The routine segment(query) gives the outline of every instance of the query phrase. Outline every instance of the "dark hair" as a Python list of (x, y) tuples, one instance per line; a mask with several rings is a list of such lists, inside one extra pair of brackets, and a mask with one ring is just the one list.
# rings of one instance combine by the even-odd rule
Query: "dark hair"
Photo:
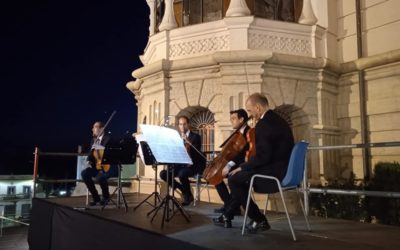
[(189, 125), (190, 121), (189, 118), (187, 116), (183, 115), (182, 115), (178, 117), (178, 122), (181, 118), (186, 119), (186, 120)]
[(230, 114), (237, 114), (237, 115), (239, 119), (242, 118), (243, 118), (245, 122), (248, 118), (248, 115), (246, 111), (243, 109), (239, 109), (237, 110), (230, 111)]
[(248, 100), (252, 102), (254, 104), (259, 104), (264, 107), (268, 106), (268, 100), (265, 96), (260, 93), (255, 93), (251, 94), (248, 98)]
[(100, 128), (102, 128), (106, 125), (101, 121), (95, 121), (95, 123), (98, 123)]

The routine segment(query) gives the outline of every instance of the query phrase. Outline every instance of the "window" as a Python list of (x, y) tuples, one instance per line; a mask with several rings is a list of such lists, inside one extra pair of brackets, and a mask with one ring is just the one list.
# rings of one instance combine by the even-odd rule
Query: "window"
[(29, 204), (22, 204), (21, 209), (21, 216), (24, 218), (28, 218), (30, 217), (30, 213), (31, 205)]
[(8, 186), (7, 189), (7, 195), (15, 195), (16, 193), (16, 186)]
[(23, 185), (23, 191), (24, 197), (28, 198), (31, 194), (31, 186), (29, 186), (25, 185), (24, 187)]
[(5, 205), (4, 210), (4, 216), (7, 217), (11, 216), (15, 216), (16, 210), (16, 205)]

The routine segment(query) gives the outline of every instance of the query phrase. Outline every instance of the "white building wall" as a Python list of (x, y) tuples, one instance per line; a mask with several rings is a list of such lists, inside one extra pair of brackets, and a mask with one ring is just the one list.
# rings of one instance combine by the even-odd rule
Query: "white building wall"
[[(371, 56), (394, 50), (400, 49), (400, 38), (399, 34), (400, 28), (400, 16), (398, 12), (400, 8), (400, 1), (396, 0), (361, 0), (362, 16), (362, 23), (364, 56)], [(338, 59), (340, 63), (352, 61), (357, 59), (356, 23), (355, 0), (338, 0), (331, 2), (336, 2), (337, 19)], [(318, 13), (323, 12), (323, 7), (315, 11)], [(329, 7), (334, 8), (334, 6)]]

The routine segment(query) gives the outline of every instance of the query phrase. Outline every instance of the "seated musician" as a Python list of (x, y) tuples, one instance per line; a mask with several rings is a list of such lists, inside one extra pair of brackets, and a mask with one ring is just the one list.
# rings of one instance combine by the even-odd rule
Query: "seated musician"
[[(230, 111), (230, 121), (234, 130), (240, 129), (239, 133), (240, 132), (246, 140), (246, 136), (248, 129), (249, 131), (249, 126), (244, 124), (248, 119), (247, 112), (243, 109), (236, 110)], [(231, 197), (225, 182), (221, 182), (221, 183), (215, 186), (216, 189), (220, 197), (224, 204), (221, 208), (213, 210), (216, 213), (224, 213), (225, 209), (229, 202)], [(224, 176), (245, 161), (246, 152), (248, 149), (248, 145), (246, 145), (237, 157), (229, 162), (227, 164), (224, 168), (223, 173)], [(239, 215), (241, 214), (240, 207), (238, 207), (234, 214)]]
[[(247, 162), (243, 163), (237, 168), (230, 172), (228, 176), (228, 183), (231, 190), (231, 194), (232, 198), (224, 213), (218, 218), (214, 220), (214, 224), (223, 226), (228, 228), (232, 226), (231, 220), (233, 219), (235, 209), (241, 205), (245, 208), (247, 201), (250, 179), (255, 174), (273, 175), (281, 181), (286, 173), (291, 151), (294, 145), (294, 141), (291, 129), (285, 120), (269, 109), (268, 101), (266, 97), (259, 93), (254, 93), (248, 97), (246, 104), (246, 108), (249, 114), (258, 121), (255, 127), (255, 156), (251, 157)], [(270, 226), (266, 218), (260, 211), (255, 202), (251, 199), (250, 201), (248, 214), (251, 219), (246, 228), (249, 233), (255, 233), (260, 230), (269, 230)], [(257, 191), (265, 193), (273, 193), (279, 191), (276, 183), (268, 180), (256, 179), (254, 188)]]
[[(98, 204), (103, 205), (107, 204), (110, 198), (110, 197), (107, 179), (111, 177), (117, 175), (117, 171), (116, 166), (111, 165), (106, 168), (102, 169), (100, 163), (100, 169), (99, 166), (98, 161), (102, 161), (95, 155), (96, 146), (100, 145), (105, 147), (110, 141), (111, 137), (103, 132), (104, 130), (104, 125), (101, 121), (96, 121), (92, 128), (92, 135), (91, 150), (88, 156), (88, 162), (90, 167), (84, 169), (81, 173), (82, 178), (92, 196), (92, 200), (89, 204), (90, 206), (94, 206)], [(96, 178), (100, 185), (102, 192), (102, 200), (100, 197), (95, 186), (94, 182), (92, 178)]]
[[(170, 167), (174, 167), (174, 177), (178, 177), (180, 182), (174, 181), (173, 186), (181, 191), (184, 199), (181, 206), (186, 206), (190, 204), (194, 199), (193, 195), (191, 191), (189, 177), (191, 177), (198, 173), (202, 173), (205, 167), (205, 160), (204, 156), (200, 153), (201, 147), (201, 136), (189, 130), (189, 118), (185, 116), (180, 116), (178, 120), (178, 125), (181, 136), (185, 143), (186, 148), (192, 160), (193, 165), (188, 165), (176, 164)], [(162, 170), (160, 173), (160, 178), (167, 182), (167, 170)], [(170, 186), (172, 183), (172, 174), (170, 171), (170, 175), (168, 178)], [(197, 150), (193, 149), (192, 146), (196, 148)]]

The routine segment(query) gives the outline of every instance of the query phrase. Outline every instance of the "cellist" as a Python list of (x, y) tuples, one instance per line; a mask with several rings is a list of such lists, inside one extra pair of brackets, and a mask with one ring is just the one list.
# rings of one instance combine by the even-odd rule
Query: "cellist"
[[(214, 224), (226, 227), (232, 227), (231, 221), (234, 217), (234, 212), (237, 207), (246, 207), (251, 177), (256, 174), (271, 175), (280, 180), (283, 179), (286, 173), (291, 151), (294, 145), (293, 135), (290, 127), (287, 122), (274, 112), (270, 110), (267, 98), (260, 93), (254, 93), (247, 98), (246, 105), (246, 109), (251, 116), (257, 120), (255, 128), (255, 155), (235, 169), (229, 173), (228, 182), (231, 192), (232, 197), (228, 207), (221, 216), (214, 219)], [(246, 227), (248, 233), (254, 233), (271, 229), (266, 217), (260, 211), (258, 207), (252, 199), (250, 200), (248, 215), (252, 221)], [(254, 189), (260, 192), (267, 193), (273, 193), (278, 191), (275, 183), (270, 180), (255, 180)]]
[[(102, 156), (97, 149), (99, 147), (105, 147), (110, 141), (111, 137), (104, 133), (104, 123), (100, 121), (96, 121), (93, 125), (92, 130), (92, 135), (91, 150), (87, 160), (89, 166), (81, 172), (81, 175), (83, 180), (92, 196), (92, 201), (88, 203), (90, 206), (94, 206), (98, 204), (103, 205), (107, 204), (110, 198), (108, 184), (107, 180), (111, 177), (117, 176), (117, 170), (116, 166), (112, 165), (105, 168), (103, 170), (101, 164)], [(92, 178), (96, 178), (100, 185), (102, 192), (102, 200), (100, 197), (95, 186), (94, 182)]]
[[(236, 110), (230, 111), (230, 121), (233, 129), (235, 130), (240, 129), (239, 133), (240, 132), (246, 140), (246, 135), (249, 130), (249, 126), (247, 124), (248, 117), (247, 112), (243, 109)], [(215, 213), (224, 213), (225, 209), (229, 202), (231, 197), (225, 182), (221, 182), (215, 186), (216, 189), (224, 205), (220, 208), (214, 210)], [(227, 163), (222, 172), (223, 176), (226, 177), (228, 173), (245, 161), (245, 156), (248, 149), (248, 145), (246, 145), (238, 155), (232, 160)], [(234, 213), (237, 215), (241, 215), (240, 207), (238, 207)]]

